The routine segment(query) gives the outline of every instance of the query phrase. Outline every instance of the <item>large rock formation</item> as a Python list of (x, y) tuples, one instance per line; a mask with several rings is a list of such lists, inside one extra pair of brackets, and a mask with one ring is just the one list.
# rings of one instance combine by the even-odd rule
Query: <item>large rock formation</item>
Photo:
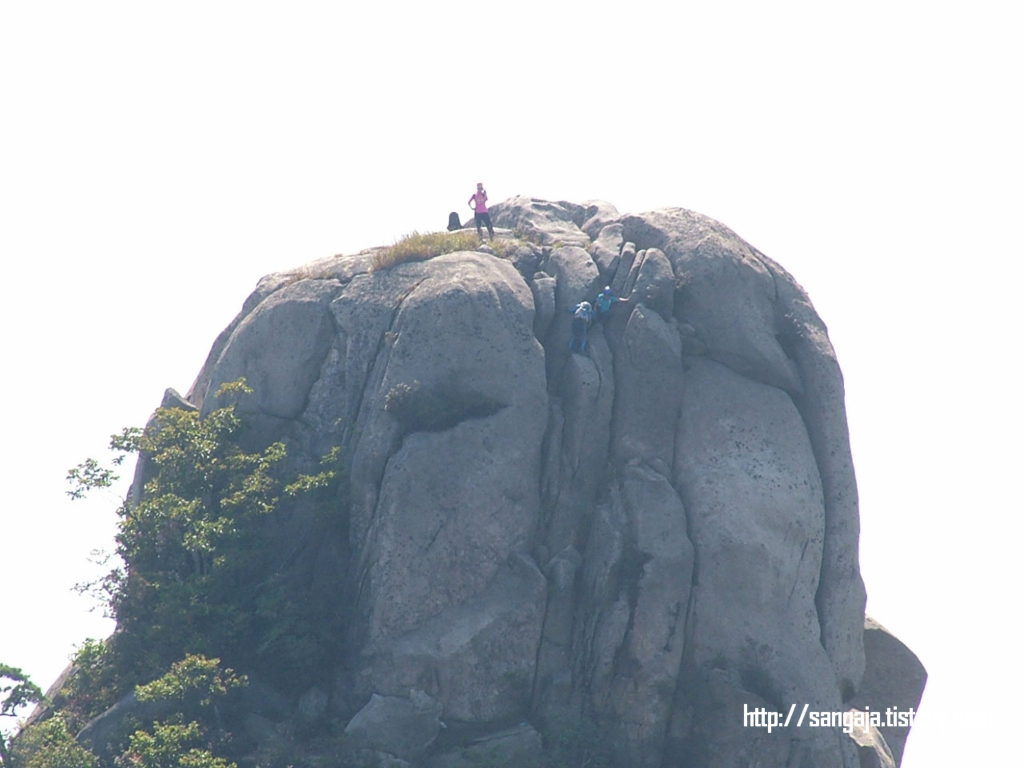
[[(306, 553), (287, 562), (348, 617), (345, 650), (333, 669), (328, 711), (394, 764), (462, 765), (492, 744), (498, 765), (518, 765), (540, 751), (539, 731), (550, 747), (580, 733), (621, 766), (785, 766), (859, 766), (857, 744), (840, 728), (753, 728), (743, 715), (755, 708), (844, 712), (864, 677), (864, 590), (859, 572), (857, 494), (847, 433), (841, 373), (824, 327), (802, 289), (786, 271), (716, 221), (679, 208), (623, 217), (608, 203), (571, 204), (516, 198), (493, 207), (493, 223), (518, 238), (500, 256), (466, 251), (373, 271), (373, 252), (338, 257), (263, 279), (232, 325), (220, 335), (187, 400), (209, 413), (219, 385), (244, 375), (257, 392), (246, 406), (253, 445), (283, 439), (296, 466), (309, 467), (331, 447), (340, 446), (346, 461), (346, 495), (338, 504), (342, 535), (328, 535), (299, 511), (279, 530), (284, 548)], [(608, 284), (629, 300), (593, 329), (586, 354), (569, 353), (570, 308)]]

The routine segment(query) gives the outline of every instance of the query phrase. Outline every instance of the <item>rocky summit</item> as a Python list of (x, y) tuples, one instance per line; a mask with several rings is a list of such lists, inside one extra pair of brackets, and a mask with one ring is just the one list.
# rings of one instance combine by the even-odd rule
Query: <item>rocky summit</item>
[[(784, 269), (715, 220), (677, 207), (625, 216), (605, 202), (567, 203), (517, 197), (491, 207), (497, 238), (427, 259), (385, 264), (382, 248), (331, 258), (264, 278), (213, 348), (184, 403), (206, 415), (222, 404), (219, 386), (243, 377), (255, 393), (240, 403), (251, 447), (283, 442), (295, 467), (312, 467), (324, 453), (340, 447), (346, 482), (328, 516), (295, 504), (272, 527), (292, 601), (317, 602), (343, 619), (338, 652), (301, 691), (264, 683), (278, 709), (248, 716), (253, 744), (289, 738), (284, 721), (329, 722), (381, 766), (457, 766), (600, 765), (642, 767), (790, 766), (827, 768), (898, 764), (908, 728), (796, 724), (802, 713), (852, 713), (917, 707), (925, 676), (913, 654), (873, 622), (865, 655), (865, 592), (858, 566), (858, 499), (846, 421), (842, 375), (824, 325), (801, 287)], [(620, 300), (571, 347), (575, 306), (607, 288)]]

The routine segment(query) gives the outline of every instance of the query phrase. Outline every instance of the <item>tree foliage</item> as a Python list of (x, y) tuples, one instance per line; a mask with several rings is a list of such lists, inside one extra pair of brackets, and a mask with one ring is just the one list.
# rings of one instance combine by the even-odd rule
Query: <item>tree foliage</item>
[(198, 655), (190, 655), (172, 665), (171, 669), (160, 678), (135, 689), (139, 702), (162, 700), (173, 701), (185, 706), (191, 703), (200, 707), (210, 707), (215, 698), (227, 694), (229, 690), (243, 686), (247, 683), (244, 676), (239, 677), (230, 669), (222, 670), (219, 659), (211, 659)]
[(41, 690), (23, 673), (21, 669), (0, 663), (0, 716), (14, 716), (17, 710), (28, 705), (40, 702), (44, 698)]
[[(276, 669), (312, 666), (326, 655), (338, 632), (313, 606), (297, 606), (287, 599), (277, 572), (281, 562), (271, 520), (285, 506), (324, 500), (336, 504), (339, 451), (330, 451), (318, 473), (302, 474), (289, 467), (285, 445), (279, 441), (255, 452), (241, 447), (245, 424), (236, 406), (239, 399), (252, 393), (243, 379), (225, 385), (215, 394), (229, 403), (202, 416), (195, 408), (159, 408), (145, 429), (128, 428), (110, 438), (115, 468), (130, 453), (140, 456), (135, 488), (120, 509), (115, 551), (122, 563), (97, 583), (119, 628), (109, 642), (109, 657), (117, 669), (115, 689), (120, 694), (168, 669), (171, 663), (190, 654), (227, 658), (236, 666)], [(90, 459), (69, 472), (70, 495), (76, 499), (91, 489), (109, 487), (117, 475)]]
[[(292, 514), (312, 514), (321, 522), (340, 518), (340, 453), (334, 448), (312, 472), (300, 472), (281, 441), (256, 450), (244, 447), (247, 427), (236, 403), (252, 392), (241, 379), (223, 386), (215, 395), (227, 404), (203, 415), (189, 407), (159, 408), (145, 429), (129, 428), (110, 438), (114, 456), (108, 467), (91, 458), (69, 471), (70, 497), (80, 498), (93, 489), (110, 488), (118, 479), (118, 469), (131, 454), (139, 458), (132, 492), (119, 509), (115, 548), (119, 564), (92, 586), (117, 622), (117, 631), (105, 641), (85, 641), (76, 654), (69, 679), (50, 705), (51, 717), (22, 731), (13, 747), (0, 739), (1, 768), (95, 768), (100, 760), (114, 759), (119, 768), (230, 768), (232, 709), (217, 703), (247, 679), (220, 665), (220, 658), (281, 685), (308, 686), (321, 672), (326, 659), (336, 654), (341, 620), (332, 601), (296, 599), (296, 585), (288, 574), (296, 555), (282, 553), (280, 531), (289, 529)], [(72, 735), (134, 689), (138, 703), (164, 702), (156, 711), (173, 714), (131, 733), (139, 724), (133, 721), (99, 757), (77, 745)], [(18, 708), (43, 698), (41, 692), (16, 668), (0, 665), (0, 715), (12, 715)]]
[(169, 723), (155, 723), (151, 730), (138, 730), (131, 736), (128, 748), (122, 756), (116, 761), (118, 768), (234, 768), (235, 764), (215, 755), (207, 748), (202, 728), (196, 721), (185, 724)]
[[(219, 660), (187, 655), (161, 677), (136, 689), (136, 699), (141, 702), (162, 702), (168, 704), (163, 721), (124, 735), (122, 743), (114, 749), (122, 754), (114, 761), (119, 768), (228, 768), (234, 764), (214, 754), (230, 742), (229, 734), (224, 730), (217, 702), (232, 690), (246, 684), (245, 678), (221, 667)], [(72, 734), (73, 718), (69, 719), (68, 711), (62, 710), (43, 722), (32, 725), (19, 735), (9, 754), (5, 752), (0, 763), (4, 768), (97, 768), (99, 761), (96, 755), (77, 744)], [(94, 662), (106, 652), (102, 644), (88, 642), (77, 656), (85, 671), (74, 676), (81, 687), (72, 692), (72, 701), (97, 683)]]
[(11, 747), (9, 758), (5, 758), (3, 764), (5, 768), (97, 768), (98, 761), (95, 755), (79, 745), (70, 731), (65, 720), (59, 713), (52, 717), (28, 728), (20, 735)]
[(118, 767), (131, 768), (230, 768), (225, 758), (214, 756), (218, 746), (228, 739), (220, 724), (222, 719), (215, 702), (233, 689), (246, 685), (245, 677), (236, 676), (231, 669), (221, 669), (220, 660), (191, 655), (175, 663), (165, 675), (145, 685), (136, 687), (136, 698), (142, 702), (164, 701), (174, 704), (176, 712), (166, 721), (153, 723), (152, 728), (136, 730), (129, 738), (127, 747), (117, 761)]
[(119, 672), (115, 664), (110, 641), (87, 639), (77, 649), (72, 661), (73, 672), (68, 678), (63, 687), (54, 698), (54, 706), (59, 708), (71, 730), (77, 731), (86, 725), (91, 718), (113, 705), (126, 692), (121, 682)]
[[(17, 716), (19, 710), (31, 704), (37, 703), (43, 700), (42, 691), (18, 668), (0, 663), (0, 717), (12, 718)], [(9, 768), (12, 764), (5, 735), (0, 730), (0, 767)]]

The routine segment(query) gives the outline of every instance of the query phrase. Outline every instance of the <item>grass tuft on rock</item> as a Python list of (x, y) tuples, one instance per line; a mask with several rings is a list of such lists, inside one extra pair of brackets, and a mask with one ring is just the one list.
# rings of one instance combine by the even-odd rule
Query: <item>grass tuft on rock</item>
[(399, 264), (425, 260), (448, 253), (466, 250), (476, 250), (479, 244), (479, 238), (472, 231), (440, 232), (421, 234), (415, 231), (374, 255), (372, 267), (373, 271), (390, 268)]

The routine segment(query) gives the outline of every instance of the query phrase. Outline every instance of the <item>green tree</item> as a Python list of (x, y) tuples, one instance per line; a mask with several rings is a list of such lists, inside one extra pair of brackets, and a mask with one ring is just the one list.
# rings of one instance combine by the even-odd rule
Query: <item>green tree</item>
[(155, 723), (151, 731), (138, 730), (130, 738), (129, 747), (117, 761), (118, 768), (235, 768), (235, 763), (229, 763), (223, 758), (214, 756), (206, 746), (202, 729), (197, 722), (185, 724), (165, 723)]
[(145, 685), (137, 686), (136, 693), (139, 701), (169, 700), (177, 702), (184, 706), (189, 704), (207, 708), (212, 705), (215, 698), (225, 695), (229, 690), (246, 685), (246, 677), (237, 677), (231, 669), (222, 670), (219, 659), (209, 659), (200, 655), (190, 655), (175, 663), (165, 675)]
[(5, 768), (97, 768), (97, 757), (79, 745), (68, 729), (65, 719), (59, 713), (44, 721), (26, 728), (11, 747), (10, 754), (10, 763), (4, 762)]
[(138, 454), (144, 483), (120, 508), (115, 550), (123, 564), (97, 583), (119, 628), (109, 642), (111, 661), (117, 667), (115, 691), (122, 696), (135, 685), (165, 671), (174, 660), (193, 654), (229, 658), (235, 666), (260, 666), (270, 671), (298, 666), (313, 669), (330, 651), (340, 632), (311, 605), (297, 608), (282, 599), (283, 587), (277, 572), (277, 541), (268, 530), (268, 520), (286, 503), (317, 502), (317, 493), (336, 500), (338, 451), (329, 452), (317, 474), (299, 474), (287, 469), (285, 444), (278, 442), (258, 451), (243, 450), (244, 421), (236, 408), (237, 400), (253, 392), (242, 380), (223, 385), (216, 395), (229, 403), (202, 416), (196, 409), (159, 408), (145, 429), (128, 428), (111, 438), (114, 468), (105, 468), (92, 459), (69, 471), (70, 495), (76, 499), (91, 489), (109, 487), (117, 478), (115, 469), (129, 454)]
[(129, 739), (128, 747), (116, 762), (126, 768), (230, 768), (226, 759), (213, 755), (217, 744), (225, 741), (226, 734), (220, 724), (221, 718), (215, 702), (231, 690), (246, 685), (245, 677), (237, 677), (231, 669), (221, 669), (219, 660), (196, 656), (189, 656), (174, 664), (166, 674), (150, 683), (135, 688), (138, 701), (166, 701), (174, 704), (178, 711), (167, 721), (154, 723), (151, 729), (138, 729)]
[[(16, 718), (19, 710), (31, 704), (37, 703), (43, 700), (43, 695), (40, 689), (23, 673), (21, 669), (0, 663), (0, 718)], [(5, 735), (0, 730), (0, 765), (9, 768), (12, 764)]]
[(54, 697), (54, 706), (62, 712), (69, 729), (76, 732), (86, 725), (90, 719), (113, 705), (125, 691), (118, 675), (118, 669), (114, 663), (110, 641), (87, 639), (77, 649), (72, 661), (73, 674), (69, 676), (61, 690)]

